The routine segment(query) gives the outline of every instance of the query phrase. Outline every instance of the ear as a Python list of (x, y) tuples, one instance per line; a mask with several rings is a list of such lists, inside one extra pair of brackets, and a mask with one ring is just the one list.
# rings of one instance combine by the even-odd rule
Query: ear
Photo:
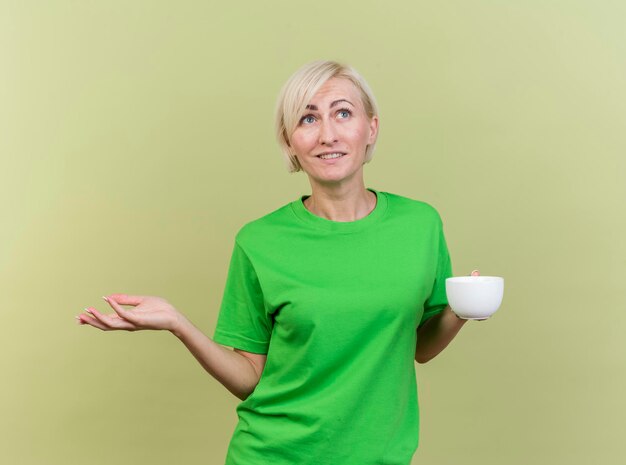
[(370, 132), (368, 139), (368, 145), (372, 144), (376, 141), (378, 132), (379, 125), (379, 121), (378, 116), (375, 115), (371, 118), (369, 126)]

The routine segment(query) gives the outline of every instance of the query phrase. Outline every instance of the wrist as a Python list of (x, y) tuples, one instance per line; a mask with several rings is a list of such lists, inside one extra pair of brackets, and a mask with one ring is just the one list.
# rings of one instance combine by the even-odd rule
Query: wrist
[(181, 339), (185, 333), (187, 328), (190, 324), (190, 322), (185, 316), (178, 312), (171, 329), (170, 327), (169, 331), (178, 338)]
[(448, 306), (449, 311), (454, 315), (455, 319), (458, 324), (463, 325), (468, 321), (467, 319), (463, 318), (458, 315)]

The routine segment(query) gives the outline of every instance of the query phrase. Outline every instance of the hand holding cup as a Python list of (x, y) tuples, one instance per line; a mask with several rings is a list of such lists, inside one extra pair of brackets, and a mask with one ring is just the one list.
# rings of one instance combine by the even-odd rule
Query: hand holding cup
[(504, 279), (501, 277), (489, 276), (480, 276), (478, 270), (474, 270), (469, 276), (458, 277), (454, 277), (446, 279), (446, 292), (449, 304), (453, 311), (460, 319), (484, 321), (497, 311), (501, 304), (503, 296), (504, 284)]

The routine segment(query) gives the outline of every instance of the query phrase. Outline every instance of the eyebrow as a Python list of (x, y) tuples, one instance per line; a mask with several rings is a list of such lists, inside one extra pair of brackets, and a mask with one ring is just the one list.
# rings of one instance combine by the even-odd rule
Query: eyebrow
[[(353, 106), (354, 106), (351, 102), (345, 99), (339, 99), (334, 101), (330, 104), (330, 108), (341, 102), (346, 102)], [(318, 110), (318, 107), (315, 105), (307, 105), (306, 108), (311, 110), (316, 111)]]

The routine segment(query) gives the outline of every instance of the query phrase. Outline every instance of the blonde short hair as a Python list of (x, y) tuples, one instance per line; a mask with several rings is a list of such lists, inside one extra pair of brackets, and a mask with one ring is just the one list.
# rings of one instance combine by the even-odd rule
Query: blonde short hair
[[(369, 119), (378, 115), (377, 103), (369, 86), (361, 75), (350, 66), (333, 61), (317, 60), (303, 66), (290, 77), (281, 89), (277, 100), (275, 112), (275, 127), (277, 140), (283, 153), (284, 159), (287, 169), (290, 173), (301, 171), (302, 167), (290, 147), (290, 139), (304, 113), (306, 106), (321, 87), (331, 78), (342, 78), (350, 80), (360, 92), (362, 102), (366, 113)], [(366, 147), (365, 159), (364, 163), (368, 163), (372, 159), (376, 141)]]

